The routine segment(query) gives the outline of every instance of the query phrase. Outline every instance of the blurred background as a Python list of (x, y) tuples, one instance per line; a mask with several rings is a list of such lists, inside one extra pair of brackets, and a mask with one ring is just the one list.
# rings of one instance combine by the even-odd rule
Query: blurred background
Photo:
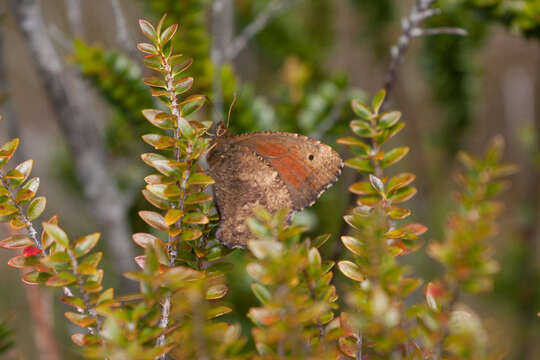
[[(18, 161), (34, 158), (34, 175), (41, 178), (40, 193), (49, 199), (44, 219), (59, 214), (62, 226), (73, 236), (102, 231), (106, 286), (120, 286), (126, 293), (133, 287), (120, 274), (136, 267), (131, 259), (141, 251), (132, 244), (131, 233), (147, 230), (136, 211), (151, 208), (142, 197), (143, 177), (151, 171), (140, 160), (139, 154), (150, 150), (139, 137), (149, 129), (140, 111), (153, 105), (153, 100), (140, 79), (143, 74), (141, 58), (134, 46), (142, 39), (136, 22), (141, 16), (155, 23), (166, 11), (168, 23), (180, 23), (180, 32), (174, 40), (175, 50), (195, 59), (190, 75), (195, 77), (196, 91), (211, 97), (205, 117), (224, 119), (236, 92), (237, 100), (231, 115), (231, 127), (235, 132), (278, 130), (295, 132), (319, 138), (349, 156), (334, 140), (348, 133), (348, 123), (353, 117), (348, 104), (352, 98), (367, 99), (383, 87), (391, 58), (390, 50), (401, 34), (401, 17), (408, 16), (415, 1), (395, 0), (43, 0), (0, 0), (0, 141), (21, 137)], [(430, 227), (424, 241), (440, 238), (447, 214), (452, 210), (453, 173), (457, 168), (454, 156), (460, 148), (477, 154), (495, 134), (503, 134), (507, 145), (506, 160), (521, 165), (505, 198), (506, 207), (496, 242), (501, 269), (492, 293), (466, 300), (482, 316), (493, 346), (507, 359), (540, 359), (540, 319), (534, 316), (540, 309), (540, 0), (441, 0), (436, 3), (443, 13), (428, 20), (426, 27), (453, 26), (468, 30), (469, 36), (442, 35), (414, 38), (394, 81), (387, 108), (402, 111), (407, 127), (393, 142), (412, 149), (398, 170), (416, 173), (419, 192), (412, 205), (414, 219)], [(58, 296), (21, 283), (19, 270), (3, 266), (0, 272), (0, 358), (25, 359), (77, 359)], [(348, 188), (355, 174), (345, 171), (337, 185), (330, 189), (314, 207), (297, 215), (297, 221), (310, 225), (310, 234), (332, 233), (332, 238), (322, 250), (327, 258), (339, 258), (343, 247), (337, 237), (342, 231), (342, 215), (349, 207)], [(246, 333), (250, 326), (242, 316), (254, 302), (240, 250), (230, 254), (238, 265), (231, 276), (228, 299), (237, 313), (230, 321), (242, 321)], [(443, 270), (422, 251), (404, 259), (419, 277), (429, 280)], [(0, 251), (0, 263), (6, 264), (10, 254)], [(3, 344), (14, 343), (4, 354)], [(0, 228), (1, 237), (7, 236), (7, 229)]]

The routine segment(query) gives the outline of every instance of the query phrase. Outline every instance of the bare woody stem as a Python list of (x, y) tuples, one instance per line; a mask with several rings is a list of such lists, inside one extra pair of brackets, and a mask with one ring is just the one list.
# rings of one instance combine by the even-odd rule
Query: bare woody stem
[(430, 35), (436, 35), (445, 34), (465, 36), (468, 33), (464, 30), (459, 28), (445, 27), (429, 29), (421, 29), (420, 26), (425, 20), (433, 16), (440, 14), (440, 10), (431, 8), (434, 4), (436, 0), (417, 0), (409, 15), (402, 20), (402, 32), (398, 40), (397, 44), (392, 47), (391, 52), (391, 61), (384, 80), (383, 88), (386, 89), (387, 94), (386, 101), (388, 98), (388, 94), (392, 91), (400, 64), (402, 63), (406, 52), (408, 50), (411, 40), (415, 37)]

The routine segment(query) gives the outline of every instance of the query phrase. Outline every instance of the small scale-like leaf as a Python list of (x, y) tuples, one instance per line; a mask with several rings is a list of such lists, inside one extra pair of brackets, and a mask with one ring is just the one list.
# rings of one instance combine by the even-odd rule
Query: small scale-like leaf
[(199, 110), (204, 104), (206, 101), (206, 97), (202, 95), (192, 95), (182, 102), (180, 104), (182, 111), (182, 115), (183, 117), (187, 117), (192, 114)]
[(254, 294), (261, 303), (264, 304), (269, 303), (267, 302), (271, 300), (271, 294), (269, 290), (265, 287), (262, 285), (258, 283), (251, 283), (251, 288)]
[(174, 116), (163, 111), (154, 109), (146, 109), (142, 111), (143, 115), (150, 123), (159, 128), (166, 130), (171, 130), (174, 128), (176, 119)]
[(60, 299), (63, 302), (68, 305), (76, 308), (77, 310), (82, 311), (86, 310), (86, 306), (84, 303), (83, 299), (73, 296), (61, 296)]
[(373, 165), (371, 161), (367, 159), (362, 159), (355, 158), (345, 161), (345, 165), (358, 171), (362, 172), (366, 172), (373, 173), (375, 170)]
[(312, 242), (312, 246), (316, 248), (320, 248), (323, 245), (330, 239), (331, 235), (329, 234), (324, 234), (315, 238)]
[(161, 214), (151, 211), (139, 211), (139, 215), (142, 219), (144, 221), (149, 225), (159, 230), (167, 231), (168, 227), (163, 216)]
[(24, 235), (15, 235), (4, 239), (0, 241), (0, 248), (11, 249), (15, 249), (24, 248), (28, 246), (34, 245), (34, 243), (28, 236)]
[(373, 99), (372, 102), (372, 108), (375, 113), (378, 113), (385, 99), (386, 95), (386, 90), (384, 89), (380, 90)]
[(384, 154), (384, 156), (380, 164), (382, 168), (385, 168), (399, 161), (409, 152), (409, 148), (407, 147), (401, 147), (393, 149), (392, 150)]
[(92, 325), (97, 321), (96, 318), (89, 315), (71, 312), (67, 312), (64, 314), (66, 318), (75, 324), (81, 327), (87, 327)]
[(360, 268), (354, 263), (350, 261), (340, 261), (339, 263), (338, 261), (338, 266), (341, 272), (346, 276), (351, 279), (355, 281), (360, 282), (364, 280), (364, 277), (360, 270)]
[(165, 89), (167, 89), (167, 85), (165, 81), (161, 78), (157, 77), (145, 77), (141, 79), (143, 80), (142, 81), (145, 85), (153, 87), (157, 87)]
[(359, 256), (364, 255), (366, 250), (364, 249), (366, 248), (365, 243), (354, 237), (350, 236), (342, 236), (341, 238), (342, 242), (346, 248), (354, 254)]
[(1, 146), (0, 149), (0, 167), (4, 166), (14, 154), (19, 144), (19, 139), (15, 138)]
[(392, 206), (386, 209), (385, 210), (387, 215), (394, 219), (403, 219), (407, 217), (411, 214), (411, 210), (404, 208), (400, 208), (396, 206)]
[(160, 45), (163, 46), (169, 41), (171, 40), (171, 39), (175, 34), (178, 28), (178, 24), (173, 24), (161, 32), (160, 39)]
[(202, 235), (202, 231), (198, 228), (184, 228), (182, 232), (179, 237), (180, 240), (185, 241), (190, 241), (195, 240), (201, 237)]
[(74, 256), (79, 257), (85, 255), (93, 249), (98, 242), (100, 237), (100, 233), (93, 233), (79, 238), (75, 241), (74, 246)]
[(361, 118), (367, 120), (371, 118), (372, 114), (369, 108), (368, 107), (357, 100), (353, 100), (352, 102), (351, 100), (351, 106), (354, 113)]
[(27, 209), (27, 215), (29, 219), (31, 221), (36, 219), (41, 215), (45, 208), (46, 204), (46, 198), (44, 197), (38, 197), (31, 201)]
[(43, 223), (43, 226), (44, 230), (55, 242), (64, 247), (67, 248), (69, 247), (69, 240), (65, 232), (57, 225), (53, 223)]
[(153, 245), (155, 242), (159, 242), (160, 240), (156, 237), (153, 235), (146, 233), (134, 233), (132, 237), (133, 241), (138, 245), (143, 248), (146, 248)]
[(52, 275), (46, 272), (32, 271), (23, 275), (22, 280), (25, 283), (30, 285), (39, 284), (45, 283)]
[(77, 280), (76, 276), (71, 273), (67, 272), (59, 272), (50, 278), (49, 278), (47, 282), (46, 281), (47, 286), (56, 287), (66, 286), (73, 283), (77, 281)]
[(364, 181), (363, 182), (359, 182), (354, 184), (349, 187), (349, 191), (355, 194), (360, 195), (373, 195), (377, 193), (373, 187), (370, 182)]
[(206, 312), (206, 319), (210, 320), (211, 319), (227, 314), (233, 311), (231, 310), (233, 309), (223, 306), (220, 306), (213, 308)]
[(401, 116), (401, 112), (397, 111), (393, 111), (391, 112), (382, 114), (382, 116), (380, 117), (378, 125), (383, 128), (388, 128), (393, 126), (400, 120)]
[(35, 256), (42, 253), (43, 251), (37, 247), (32, 245), (25, 247), (23, 251), (23, 256), (26, 257), (30, 257)]
[(388, 191), (388, 192), (392, 192), (392, 191), (408, 185), (413, 182), (416, 178), (415, 174), (409, 173), (402, 173), (393, 177), (389, 180), (387, 185)]
[(191, 174), (188, 180), (188, 184), (193, 185), (208, 185), (213, 184), (216, 182), (211, 177), (203, 173), (197, 173), (199, 172)]
[(192, 224), (205, 224), (209, 223), (209, 220), (207, 216), (201, 213), (193, 212), (194, 213), (189, 213), (184, 216), (182, 220), (183, 223)]
[(424, 234), (428, 229), (426, 226), (419, 223), (411, 223), (403, 226), (400, 229), (407, 233), (413, 234), (418, 236)]
[(199, 193), (194, 193), (186, 196), (184, 203), (184, 204), (189, 205), (203, 203), (212, 201), (212, 197), (211, 196), (207, 194), (202, 192), (197, 192)]
[(139, 22), (139, 26), (141, 30), (142, 33), (147, 37), (152, 40), (156, 40), (157, 36), (156, 31), (152, 24), (146, 20), (140, 18)]
[(172, 138), (168, 136), (156, 134), (147, 134), (141, 137), (147, 143), (152, 146), (157, 150), (166, 149), (174, 146), (175, 143), (173, 138)]
[(211, 285), (207, 290), (206, 295), (206, 299), (209, 300), (215, 300), (223, 298), (227, 293), (228, 289), (226, 285), (222, 284)]
[(18, 212), (18, 211), (17, 207), (10, 203), (5, 202), (5, 203), (0, 204), (0, 216), (7, 216)]
[(377, 193), (382, 194), (384, 193), (384, 184), (381, 179), (371, 174), (369, 174), (369, 177), (370, 183)]
[(388, 195), (388, 200), (393, 203), (399, 203), (404, 202), (410, 199), (416, 194), (417, 190), (415, 187), (409, 186), (405, 186), (407, 187), (404, 187), (394, 191)]
[(149, 54), (158, 54), (158, 51), (154, 45), (149, 43), (139, 43), (138, 45), (137, 43), (137, 48), (142, 52)]
[[(180, 95), (190, 90), (194, 82), (194, 81), (193, 77), (185, 77), (175, 81), (173, 85), (175, 90), (175, 94)], [(183, 115), (186, 116), (188, 115)]]
[(182, 217), (183, 213), (183, 211), (178, 209), (169, 209), (166, 214), (164, 219), (167, 226), (171, 226), (171, 225), (176, 223)]

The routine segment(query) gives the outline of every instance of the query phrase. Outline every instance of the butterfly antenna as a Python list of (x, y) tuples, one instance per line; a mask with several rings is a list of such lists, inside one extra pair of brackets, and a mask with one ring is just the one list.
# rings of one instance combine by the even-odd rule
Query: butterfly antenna
[(237, 100), (237, 93), (235, 90), (234, 95), (234, 96), (229, 108), (227, 122), (226, 126), (228, 130), (229, 126), (230, 120), (233, 107), (235, 104)]

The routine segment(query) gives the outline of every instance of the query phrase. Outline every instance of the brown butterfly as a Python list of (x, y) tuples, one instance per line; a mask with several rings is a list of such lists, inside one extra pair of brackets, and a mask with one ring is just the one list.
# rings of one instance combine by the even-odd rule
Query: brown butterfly
[(285, 208), (291, 209), (289, 215), (314, 204), (321, 194), (337, 181), (343, 166), (342, 158), (329, 146), (308, 137), (292, 133), (280, 132), (257, 132), (238, 135), (231, 134), (226, 130), (220, 129), (208, 155), (209, 173), (215, 181), (214, 189), (216, 204), (221, 218), (216, 237), (227, 246), (245, 248), (252, 236), (245, 220), (253, 215), (253, 208), (262, 207), (272, 212)]

